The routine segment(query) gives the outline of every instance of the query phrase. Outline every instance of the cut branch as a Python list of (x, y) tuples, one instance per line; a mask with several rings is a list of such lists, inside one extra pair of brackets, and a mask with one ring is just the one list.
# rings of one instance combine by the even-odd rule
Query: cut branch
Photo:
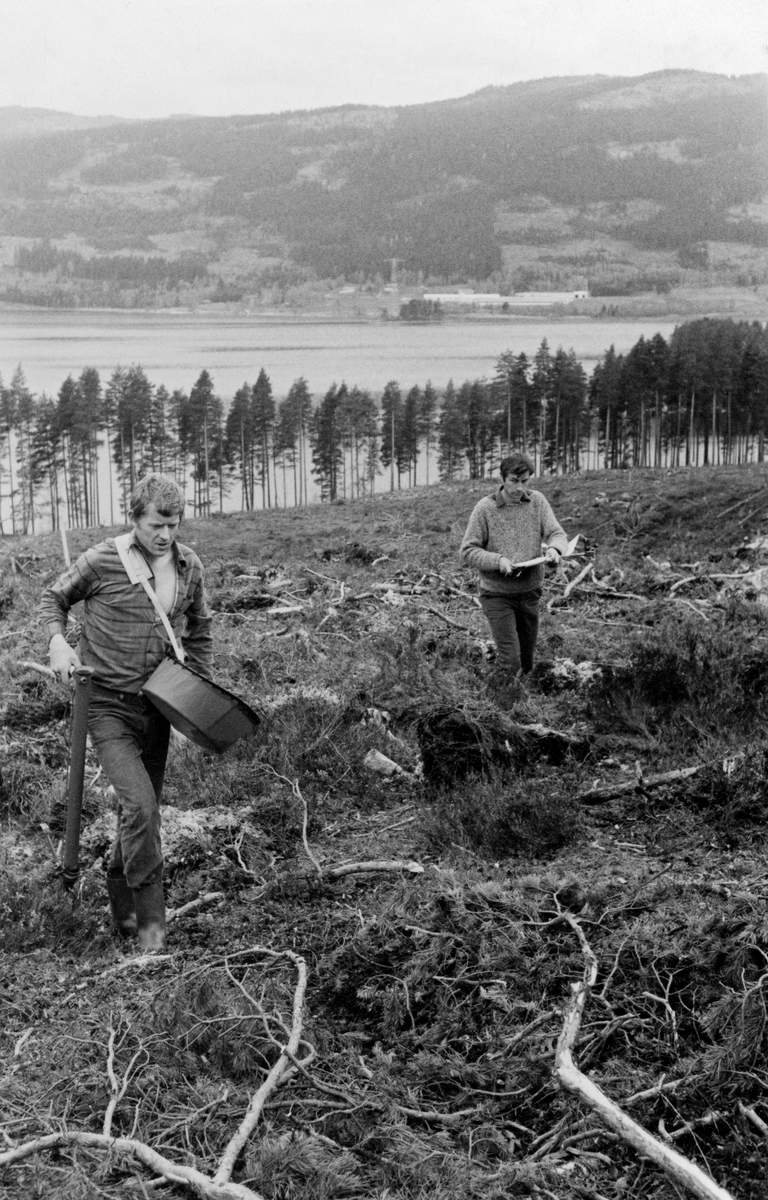
[(121, 1155), (130, 1160), (137, 1160), (164, 1179), (190, 1187), (202, 1200), (263, 1200), (262, 1195), (243, 1185), (226, 1180), (214, 1180), (194, 1168), (173, 1162), (145, 1144), (132, 1138), (123, 1137), (115, 1138), (102, 1134), (77, 1131), (62, 1131), (32, 1140), (0, 1154), (0, 1166), (10, 1165), (38, 1152), (65, 1146), (85, 1146), (97, 1148)]
[(661, 1142), (631, 1118), (576, 1067), (572, 1055), (588, 997), (597, 979), (598, 967), (597, 961), (577, 920), (566, 911), (563, 916), (576, 932), (586, 959), (583, 980), (572, 986), (572, 995), (565, 1011), (562, 1030), (557, 1044), (554, 1073), (563, 1089), (575, 1095), (596, 1112), (608, 1127), (643, 1156), (651, 1160), (672, 1179), (701, 1200), (733, 1200), (731, 1194), (717, 1184), (696, 1165), (669, 1146)]
[(269, 1097), (279, 1086), (285, 1076), (293, 1070), (293, 1063), (298, 1056), (303, 1025), (303, 1007), (307, 984), (307, 967), (303, 958), (289, 950), (278, 952), (257, 946), (254, 951), (276, 959), (288, 958), (296, 968), (298, 977), (293, 1000), (293, 1015), (289, 1038), (282, 1052), (263, 1083), (254, 1095), (241, 1125), (226, 1147), (213, 1181), (217, 1185), (227, 1185), (238, 1156), (257, 1124)]
[(577, 800), (589, 804), (599, 804), (620, 796), (636, 791), (644, 792), (652, 788), (683, 779), (689, 778), (704, 769), (706, 763), (696, 766), (675, 770), (639, 780), (635, 777), (625, 781), (600, 787), (596, 786), (577, 795)]

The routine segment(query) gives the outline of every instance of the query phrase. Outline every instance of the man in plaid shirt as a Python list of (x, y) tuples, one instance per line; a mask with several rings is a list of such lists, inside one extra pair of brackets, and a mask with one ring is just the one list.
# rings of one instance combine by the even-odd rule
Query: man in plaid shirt
[[(162, 620), (142, 587), (130, 581), (112, 537), (86, 551), (44, 594), (41, 609), (49, 641), (50, 666), (67, 682), (74, 667), (84, 664), (94, 669), (88, 732), (98, 758), (117, 796), (118, 826), (107, 869), (107, 891), (116, 928), (124, 937), (136, 932), (141, 950), (158, 950), (165, 946), (165, 909), (162, 876), (163, 865), (160, 832), (160, 803), (169, 739), (169, 724), (142, 693), (143, 685), (168, 652), (168, 640)], [(142, 555), (152, 576), (151, 584), (191, 667), (210, 678), (212, 662), (211, 618), (205, 598), (202, 564), (194, 551), (176, 541), (185, 501), (176, 481), (161, 475), (148, 475), (138, 483), (129, 502), (133, 528), (131, 543)], [(70, 608), (83, 601), (80, 642), (76, 651), (64, 638)]]

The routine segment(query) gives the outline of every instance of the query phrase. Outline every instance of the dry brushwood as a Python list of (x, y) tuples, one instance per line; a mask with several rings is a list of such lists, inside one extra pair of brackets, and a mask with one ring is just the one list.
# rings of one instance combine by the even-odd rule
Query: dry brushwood
[(607, 1126), (642, 1155), (660, 1167), (670, 1178), (701, 1200), (733, 1200), (731, 1194), (717, 1184), (695, 1164), (656, 1138), (630, 1117), (575, 1065), (573, 1055), (587, 1001), (597, 979), (598, 963), (579, 921), (569, 912), (561, 910), (561, 914), (577, 935), (585, 960), (584, 974), (581, 981), (572, 985), (572, 996), (566, 1008), (555, 1057), (555, 1074), (561, 1086), (587, 1104), (600, 1116)]
[[(303, 1061), (299, 1057), (300, 1047), (307, 1044), (302, 1037), (307, 976), (306, 961), (291, 950), (276, 951), (260, 946), (255, 946), (223, 960), (223, 966), (232, 980), (231, 961), (235, 958), (261, 956), (274, 960), (286, 959), (296, 968), (297, 980), (294, 990), (290, 1025), (278, 1019), (278, 1024), (287, 1034), (285, 1045), (279, 1045), (279, 1055), (262, 1083), (252, 1097), (245, 1115), (226, 1146), (212, 1177), (193, 1167), (176, 1162), (135, 1137), (113, 1137), (111, 1131), (115, 1109), (124, 1095), (137, 1062), (147, 1051), (142, 1045), (132, 1057), (120, 1081), (115, 1070), (116, 1031), (110, 1021), (107, 1055), (107, 1071), (110, 1093), (101, 1133), (65, 1129), (35, 1138), (0, 1153), (0, 1167), (12, 1165), (42, 1151), (69, 1146), (83, 1146), (106, 1150), (142, 1164), (169, 1182), (185, 1185), (203, 1200), (263, 1200), (262, 1196), (249, 1187), (231, 1180), (235, 1162), (260, 1120), (267, 1102), (283, 1081), (293, 1074), (297, 1065), (304, 1065), (314, 1057), (314, 1049), (310, 1047)], [(255, 1013), (264, 1015), (261, 1006), (235, 978), (238, 989), (246, 997)]]
[(503, 712), (495, 710), (474, 710), (467, 704), (460, 708), (433, 705), (417, 718), (416, 729), (422, 758), (424, 777), (430, 784), (447, 785), (474, 772), (489, 772), (496, 768), (519, 770), (532, 761), (543, 760), (557, 766), (571, 757), (581, 762), (588, 757), (592, 748), (592, 739), (549, 728), (540, 723), (520, 724)]

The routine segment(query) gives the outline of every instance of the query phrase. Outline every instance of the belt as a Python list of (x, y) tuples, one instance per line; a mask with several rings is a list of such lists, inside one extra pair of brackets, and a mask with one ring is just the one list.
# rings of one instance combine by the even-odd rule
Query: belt
[(92, 683), (91, 693), (93, 697), (103, 696), (105, 699), (116, 700), (128, 705), (136, 707), (143, 707), (148, 702), (141, 691), (137, 693), (131, 692), (119, 691), (105, 687), (104, 685), (97, 683)]

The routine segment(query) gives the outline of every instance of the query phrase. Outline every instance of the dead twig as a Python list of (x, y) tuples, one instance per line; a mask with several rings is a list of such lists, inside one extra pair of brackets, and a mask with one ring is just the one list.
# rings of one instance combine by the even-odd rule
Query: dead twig
[(561, 1086), (587, 1104), (598, 1114), (607, 1126), (642, 1155), (655, 1163), (672, 1179), (701, 1200), (733, 1200), (731, 1194), (717, 1184), (695, 1164), (656, 1138), (631, 1118), (588, 1077), (577, 1068), (573, 1060), (573, 1048), (577, 1040), (586, 1003), (597, 979), (598, 963), (579, 922), (572, 914), (563, 910), (562, 915), (577, 935), (585, 958), (584, 974), (580, 982), (572, 985), (572, 995), (565, 1011), (562, 1030), (557, 1044), (554, 1073)]
[(729, 514), (739, 508), (743, 505), (751, 502), (768, 491), (768, 487), (764, 487), (744, 497), (737, 502), (721, 512), (718, 519), (722, 519), (724, 516)]
[(725, 1114), (710, 1110), (702, 1116), (687, 1122), (674, 1131), (667, 1131), (665, 1127), (664, 1119), (660, 1117), (659, 1124), (659, 1130), (663, 1137), (670, 1141), (674, 1141), (694, 1131), (695, 1129), (713, 1124), (720, 1120), (722, 1120)]
[(458, 1124), (469, 1117), (481, 1115), (483, 1108), (468, 1108), (449, 1113), (443, 1113), (435, 1111), (422, 1111), (397, 1105), (398, 1112), (412, 1119), (420, 1120), (429, 1123), (439, 1124), (445, 1126), (450, 1126)]
[(563, 599), (567, 599), (571, 592), (586, 578), (594, 572), (594, 562), (588, 562), (582, 569), (566, 586), (563, 592)]
[(742, 1101), (738, 1101), (737, 1106), (738, 1110), (762, 1135), (768, 1142), (768, 1124), (760, 1118), (753, 1108), (745, 1106)]
[(302, 840), (307, 856), (317, 872), (318, 877), (323, 878), (323, 867), (310, 848), (307, 835), (308, 817), (308, 805), (299, 788), (298, 781), (290, 779), (280, 774), (270, 767), (270, 771), (282, 782), (286, 783), (291, 789), (294, 796), (302, 806), (303, 817), (302, 826)]
[(436, 616), (451, 626), (459, 630), (472, 636), (476, 636), (477, 631), (472, 629), (450, 617), (433, 606), (425, 604), (417, 604), (417, 607)]
[[(147, 1055), (146, 1049), (142, 1044), (132, 1057), (123, 1074), (122, 1083), (119, 1084), (114, 1068), (116, 1031), (113, 1026), (110, 1017), (107, 1063), (107, 1072), (110, 1084), (111, 1094), (105, 1113), (102, 1132), (105, 1137), (110, 1137), (113, 1117), (117, 1105), (124, 1096), (128, 1086), (134, 1066), (143, 1055)], [(121, 1043), (124, 1039), (124, 1033)]]
[(273, 951), (263, 947), (254, 947), (253, 951), (270, 957), (274, 960), (282, 958), (288, 959), (296, 969), (297, 979), (293, 1000), (290, 1034), (283, 1050), (263, 1083), (252, 1098), (247, 1113), (233, 1137), (229, 1141), (213, 1179), (215, 1185), (228, 1185), (238, 1156), (259, 1121), (267, 1100), (278, 1087), (298, 1056), (303, 1026), (303, 1010), (307, 984), (307, 968), (304, 959), (292, 951)]
[(621, 1101), (624, 1107), (635, 1104), (647, 1100), (656, 1099), (660, 1096), (666, 1093), (673, 1092), (681, 1087), (688, 1080), (684, 1079), (679, 1079), (665, 1082), (663, 1075), (658, 1084), (652, 1087), (633, 1094)]
[(225, 892), (209, 892), (197, 897), (176, 909), (172, 909), (167, 912), (166, 917), (168, 923), (197, 909), (225, 898)]

